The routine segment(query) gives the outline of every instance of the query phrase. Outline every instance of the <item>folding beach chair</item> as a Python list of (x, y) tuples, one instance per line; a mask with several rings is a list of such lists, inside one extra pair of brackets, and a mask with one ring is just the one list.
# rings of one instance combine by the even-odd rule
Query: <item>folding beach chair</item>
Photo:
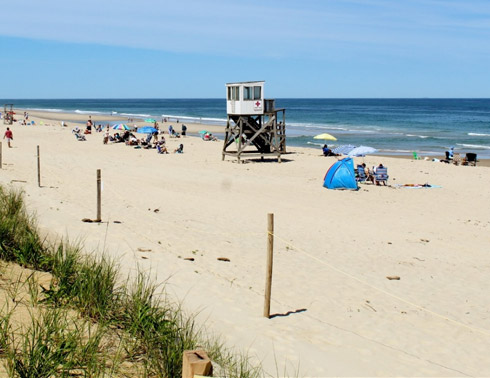
[(416, 160), (420, 160), (422, 159), (418, 156), (417, 152), (413, 151), (413, 159)]
[(366, 182), (367, 178), (367, 177), (365, 173), (364, 167), (361, 165), (357, 165), (357, 176), (356, 178), (357, 182)]
[(375, 180), (377, 185), (381, 182), (383, 182), (385, 186), (389, 177), (387, 173), (387, 167), (379, 167), (377, 168), (376, 169), (375, 176)]
[(466, 163), (467, 165), (471, 165), (476, 166), (477, 160), (477, 154), (473, 153), (466, 153)]
[(86, 137), (85, 136), (78, 133), (74, 133), (75, 136), (78, 141), (86, 141)]

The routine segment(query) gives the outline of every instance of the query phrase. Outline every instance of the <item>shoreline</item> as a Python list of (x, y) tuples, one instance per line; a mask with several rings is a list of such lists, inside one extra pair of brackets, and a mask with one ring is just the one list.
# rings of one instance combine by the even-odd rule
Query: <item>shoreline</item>
[[(146, 126), (151, 126), (152, 124), (144, 121), (144, 119), (134, 117), (134, 121), (130, 122), (127, 121), (128, 117), (114, 115), (86, 114), (81, 114), (65, 112), (29, 111), (29, 120), (34, 120), (39, 125), (41, 121), (46, 122), (51, 126), (61, 126), (61, 121), (65, 121), (65, 127), (71, 129), (75, 126), (80, 126), (81, 123), (83, 127), (90, 116), (94, 124), (101, 124), (105, 129), (107, 122), (119, 121), (128, 125), (137, 127)], [(193, 133), (197, 133), (201, 130), (205, 129), (213, 133), (223, 133), (224, 129), (222, 126), (212, 125), (204, 123), (185, 123), (188, 132)], [(175, 122), (169, 121), (162, 123), (161, 120), (157, 120), (158, 124), (162, 126), (166, 133), (168, 125), (173, 125), (175, 130), (180, 133), (180, 129), (183, 122)], [(18, 115), (22, 115), (20, 109), (15, 108), (14, 110)], [(70, 125), (70, 123), (75, 123), (75, 125)]]
[[(119, 121), (135, 127), (147, 126), (151, 125), (140, 118), (132, 122), (127, 122), (127, 117), (114, 115), (105, 115), (95, 114), (95, 115), (64, 112), (53, 112), (34, 110), (28, 110), (30, 120), (34, 119), (38, 125), (40, 121), (46, 122), (51, 125), (56, 126), (56, 121), (60, 127), (62, 121), (69, 124), (66, 127), (70, 129), (74, 126), (84, 125), (90, 115), (95, 124), (106, 122), (101, 126), (105, 127), (105, 123)], [(204, 129), (209, 131), (223, 139), (224, 127), (222, 126), (203, 123), (185, 123), (187, 127), (187, 131), (189, 135), (198, 136), (198, 132)], [(406, 159), (413, 160), (412, 153), (407, 153), (406, 155), (398, 154), (392, 154), (381, 153), (370, 155), (374, 157), (384, 157)], [(158, 120), (157, 121), (165, 133), (169, 124), (173, 125), (177, 132), (180, 132), (180, 126), (185, 122), (174, 122), (170, 121), (162, 123)], [(317, 151), (321, 154), (321, 147), (317, 148), (304, 146), (288, 146), (287, 149), (295, 148)], [(486, 167), (490, 167), (490, 159), (482, 158), (478, 158), (478, 165)], [(427, 157), (430, 161), (434, 158), (441, 159), (446, 158), (441, 155), (432, 155)], [(23, 111), (19, 108), (13, 108), (17, 115), (22, 115)], [(69, 122), (76, 123), (76, 125), (70, 125)], [(422, 155), (421, 158), (423, 159), (426, 157)]]

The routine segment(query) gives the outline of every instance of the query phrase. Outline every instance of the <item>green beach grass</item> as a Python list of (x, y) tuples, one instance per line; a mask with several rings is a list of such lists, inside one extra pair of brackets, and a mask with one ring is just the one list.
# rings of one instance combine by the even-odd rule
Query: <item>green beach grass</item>
[[(193, 316), (186, 315), (182, 309), (169, 301), (162, 287), (152, 282), (146, 274), (140, 272), (134, 277), (122, 278), (117, 264), (105, 256), (85, 255), (80, 246), (63, 241), (50, 243), (40, 237), (34, 217), (27, 212), (21, 192), (0, 187), (0, 260), (3, 260), (0, 277), (5, 298), (0, 309), (0, 358), (9, 376), (20, 377), (84, 376), (95, 377), (181, 377), (183, 350), (201, 347), (207, 351), (219, 376), (234, 377), (259, 377), (265, 375), (259, 366), (253, 366), (247, 356), (227, 349), (218, 340), (209, 338), (203, 329), (197, 326)], [(22, 273), (15, 275), (11, 264), (20, 264)]]

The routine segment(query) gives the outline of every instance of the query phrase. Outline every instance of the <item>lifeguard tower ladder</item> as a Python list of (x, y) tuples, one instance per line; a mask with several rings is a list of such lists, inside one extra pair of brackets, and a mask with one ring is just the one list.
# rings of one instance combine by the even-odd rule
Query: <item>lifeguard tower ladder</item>
[[(252, 81), (248, 82), (227, 83), (227, 121), (222, 156), (223, 161), (226, 155), (234, 157), (240, 162), (242, 158), (260, 156), (263, 161), (265, 156), (275, 156), (280, 163), (282, 154), (286, 154), (285, 109), (275, 109), (275, 100), (264, 99), (264, 81)], [(235, 146), (237, 150), (232, 150)]]
[(14, 113), (13, 108), (13, 104), (4, 104), (3, 121), (4, 124), (11, 125), (13, 124), (13, 122), (14, 116), (13, 118)]

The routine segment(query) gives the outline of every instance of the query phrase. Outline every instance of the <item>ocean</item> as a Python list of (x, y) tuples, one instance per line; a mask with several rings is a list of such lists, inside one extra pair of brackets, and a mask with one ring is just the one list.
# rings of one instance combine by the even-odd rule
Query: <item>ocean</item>
[[(276, 100), (276, 108), (286, 108), (287, 145), (296, 146), (321, 147), (323, 142), (313, 139), (314, 135), (326, 132), (335, 136), (339, 140), (327, 143), (333, 148), (345, 144), (364, 145), (376, 148), (381, 154), (394, 155), (411, 155), (414, 150), (423, 156), (441, 156), (450, 146), (454, 146), (456, 153), (476, 152), (480, 158), (490, 158), (490, 99), (280, 99)], [(124, 118), (144, 118), (151, 117), (160, 120), (164, 117), (187, 123), (200, 122), (225, 126), (226, 120), (226, 100), (222, 99), (45, 99), (41, 100), (27, 99), (2, 99), (0, 103), (12, 103), (17, 108), (58, 112), (72, 112), (81, 114), (118, 115)]]

